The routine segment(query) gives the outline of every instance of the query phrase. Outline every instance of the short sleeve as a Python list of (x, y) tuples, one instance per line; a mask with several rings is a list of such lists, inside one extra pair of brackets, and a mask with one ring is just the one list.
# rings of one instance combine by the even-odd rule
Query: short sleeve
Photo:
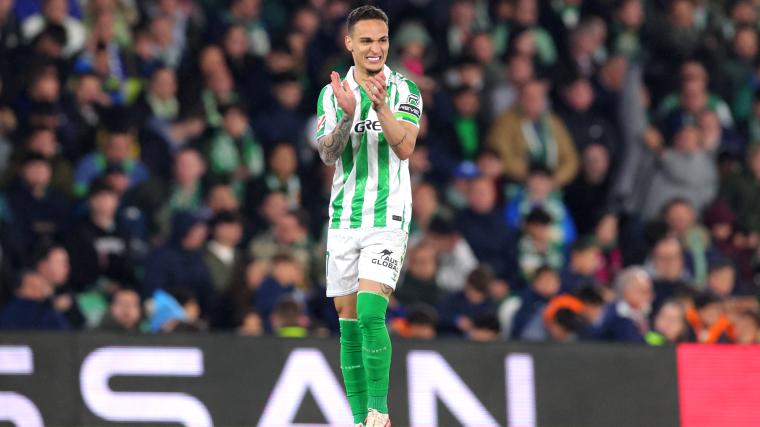
[(337, 124), (336, 108), (331, 85), (327, 84), (321, 91), (318, 99), (317, 108), (317, 120), (316, 139), (320, 138), (331, 133)]
[(398, 119), (412, 124), (419, 127), (419, 122), (423, 108), (422, 99), (416, 84), (410, 80), (406, 79), (402, 79), (398, 85), (398, 90), (399, 100), (394, 111), (394, 116)]

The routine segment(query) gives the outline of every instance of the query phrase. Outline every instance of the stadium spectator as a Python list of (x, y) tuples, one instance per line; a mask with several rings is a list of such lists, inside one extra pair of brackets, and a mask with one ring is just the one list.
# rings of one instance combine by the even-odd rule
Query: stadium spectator
[(572, 293), (585, 286), (593, 286), (597, 284), (595, 276), (599, 269), (602, 255), (598, 246), (590, 240), (586, 239), (579, 239), (570, 246), (568, 261), (560, 274), (561, 280), (561, 285), (563, 292)]
[(18, 248), (22, 254), (28, 253), (34, 246), (35, 242), (60, 239), (67, 230), (72, 215), (70, 202), (65, 194), (51, 187), (52, 169), (49, 159), (37, 153), (27, 153), (24, 157), (19, 175), (6, 189), (5, 196), (10, 222), (15, 230), (14, 236), (19, 240), (13, 243), (14, 247)]
[(28, 41), (33, 39), (41, 33), (47, 25), (61, 25), (65, 30), (65, 37), (66, 41), (63, 52), (66, 57), (71, 57), (85, 46), (86, 34), (85, 29), (79, 20), (69, 15), (69, 4), (68, 0), (43, 0), (40, 12), (25, 19), (22, 23), (22, 33), (24, 38)]
[(445, 293), (436, 282), (437, 263), (435, 250), (431, 244), (423, 242), (409, 249), (407, 256), (407, 270), (398, 286), (394, 296), (401, 304), (408, 305), (419, 302), (434, 306), (441, 302)]
[(604, 308), (604, 302), (601, 294), (594, 287), (583, 287), (576, 292), (577, 296), (565, 294), (552, 298), (543, 313), (543, 321), (549, 338), (554, 341), (565, 342), (591, 339), (592, 327), (600, 318)]
[(228, 24), (237, 24), (242, 26), (246, 29), (250, 44), (250, 50), (254, 55), (262, 57), (269, 53), (271, 43), (266, 24), (263, 20), (261, 15), (263, 2), (259, 0), (231, 0), (229, 10), (222, 13), (222, 19)]
[(170, 219), (173, 214), (179, 211), (199, 212), (203, 207), (204, 203), (203, 199), (205, 187), (203, 180), (206, 169), (205, 163), (199, 151), (189, 147), (184, 147), (178, 151), (174, 157), (172, 179), (166, 180), (158, 176), (154, 176), (141, 184), (134, 187), (125, 195), (125, 203), (139, 209), (146, 217), (150, 236), (167, 236), (169, 232)]
[(53, 293), (52, 285), (40, 274), (35, 272), (26, 272), (21, 275), (20, 280), (13, 299), (5, 305), (0, 313), (0, 329), (29, 329), (62, 330), (68, 328), (68, 324), (64, 316), (54, 308), (51, 297)]
[(666, 300), (672, 297), (679, 292), (682, 288), (687, 287), (690, 276), (686, 268), (686, 262), (680, 242), (675, 237), (664, 237), (656, 242), (652, 248), (648, 262), (655, 296), (654, 307), (657, 308)]
[(302, 306), (292, 299), (285, 298), (280, 300), (274, 307), (270, 316), (270, 321), (273, 331), (276, 336), (290, 338), (301, 338), (309, 335), (309, 331), (306, 326), (309, 320)]
[(724, 302), (717, 296), (707, 293), (703, 293), (694, 298), (694, 307), (686, 310), (686, 318), (690, 328), (690, 335), (691, 339), (697, 342), (710, 344), (719, 343), (729, 343), (735, 340), (735, 334), (734, 327), (728, 318), (725, 313)]
[(733, 296), (737, 290), (736, 281), (736, 269), (733, 262), (730, 259), (724, 258), (715, 261), (710, 264), (706, 284), (706, 290), (710, 292), (721, 299), (726, 300)]
[(255, 137), (250, 127), (244, 107), (238, 104), (233, 104), (220, 107), (220, 113), (223, 117), (222, 126), (211, 138), (206, 156), (211, 174), (219, 180), (226, 180), (233, 183), (237, 194), (241, 194), (244, 183), (250, 178), (262, 175), (265, 166), (263, 149)]
[(241, 323), (237, 330), (238, 334), (246, 336), (259, 336), (263, 335), (263, 323), (259, 315), (255, 310), (251, 310), (244, 315)]
[(270, 272), (270, 262), (261, 260), (248, 260), (240, 277), (236, 277), (229, 288), (220, 296), (210, 321), (210, 326), (215, 329), (224, 329), (229, 330), (237, 328), (248, 333), (254, 334), (258, 321), (258, 327), (263, 328), (263, 322), (256, 308), (256, 294), (261, 285)]
[(70, 258), (66, 248), (58, 244), (43, 244), (41, 247), (37, 248), (33, 256), (34, 264), (34, 271), (38, 273), (52, 285), (53, 289), (52, 303), (54, 308), (65, 317), (69, 325), (74, 328), (81, 328), (84, 324), (86, 319), (83, 316), (77, 301), (77, 296), (72, 288), (69, 284), (69, 280), (71, 269)]
[(488, 284), (492, 276), (489, 270), (481, 266), (469, 273), (464, 288), (448, 297), (439, 307), (440, 319), (440, 328), (442, 332), (466, 335), (472, 331), (474, 327), (473, 320), (480, 315), (495, 314), (495, 305), (488, 295)]
[(414, 201), (410, 225), (410, 242), (415, 242), (423, 238), (428, 231), (430, 225), (435, 217), (443, 214), (441, 204), (438, 198), (438, 194), (435, 188), (431, 183), (423, 182), (413, 187), (412, 191)]
[(684, 197), (696, 210), (701, 211), (710, 203), (717, 193), (718, 187), (718, 178), (715, 160), (715, 151), (717, 147), (704, 146), (701, 133), (697, 127), (687, 126), (677, 132), (674, 138), (673, 148), (665, 148), (660, 155), (660, 164), (651, 180), (651, 188), (658, 191), (650, 191), (643, 208), (642, 216), (647, 219), (653, 219), (673, 198)]
[(246, 184), (245, 204), (247, 212), (255, 212), (259, 207), (259, 203), (263, 202), (268, 194), (274, 192), (279, 192), (284, 195), (289, 209), (298, 209), (301, 205), (304, 184), (298, 174), (298, 160), (297, 153), (293, 145), (286, 143), (279, 143), (271, 148), (267, 170), (262, 176), (254, 178)]
[(145, 165), (134, 155), (135, 147), (134, 134), (126, 118), (116, 116), (125, 112), (118, 110), (111, 110), (112, 122), (103, 150), (97, 150), (86, 155), (80, 160), (76, 167), (74, 177), (74, 194), (80, 197), (86, 195), (92, 182), (103, 175), (109, 167), (114, 166), (122, 168), (129, 178), (129, 186), (133, 187), (141, 183), (149, 178), (149, 172)]
[(599, 283), (606, 286), (611, 284), (614, 277), (622, 267), (623, 263), (622, 253), (618, 245), (618, 219), (614, 214), (606, 213), (599, 221), (596, 225), (593, 236), (594, 242), (599, 246), (601, 253), (601, 261), (596, 276)]
[(518, 251), (517, 258), (520, 271), (520, 279), (525, 283), (530, 283), (533, 279), (537, 270), (542, 266), (547, 266), (556, 269), (561, 268), (564, 263), (564, 256), (561, 245), (552, 240), (551, 232), (552, 228), (552, 217), (543, 209), (539, 207), (533, 209), (524, 219), (522, 225), (522, 235), (518, 243)]
[(325, 266), (322, 258), (323, 250), (317, 247), (315, 242), (311, 238), (308, 231), (308, 218), (306, 213), (300, 210), (288, 212), (276, 219), (272, 229), (252, 240), (248, 248), (248, 252), (254, 259), (271, 260), (279, 253), (285, 252), (293, 256), (304, 270), (305, 277), (312, 283), (322, 283), (324, 279), (323, 275)]
[(569, 62), (566, 66), (570, 71), (576, 73), (583, 78), (587, 78), (593, 76), (598, 70), (602, 62), (605, 58), (604, 44), (607, 32), (607, 28), (604, 20), (597, 16), (585, 17), (575, 28), (569, 32), (569, 46), (567, 52), (569, 58)]
[[(392, 63), (390, 68), (394, 70), (400, 70), (399, 72), (425, 87), (423, 80), (431, 80), (425, 74), (426, 69), (428, 69), (434, 60), (437, 52), (432, 47), (433, 40), (428, 31), (422, 23), (415, 21), (406, 21), (394, 32), (394, 42), (391, 48), (397, 52), (396, 60), (391, 59)], [(431, 81), (426, 83), (430, 85)]]
[(679, 239), (683, 249), (688, 256), (691, 262), (691, 269), (693, 273), (693, 281), (701, 286), (705, 283), (708, 266), (708, 251), (711, 245), (709, 233), (704, 227), (697, 223), (697, 214), (691, 204), (686, 199), (673, 199), (664, 206), (663, 211), (663, 218), (669, 229), (669, 233)]
[(688, 332), (684, 307), (677, 300), (667, 300), (661, 306), (654, 317), (652, 328), (645, 336), (646, 342), (650, 345), (655, 346), (670, 345), (686, 341), (688, 337)]
[(487, 128), (482, 120), (481, 104), (478, 93), (473, 87), (461, 86), (454, 89), (451, 94), (452, 98), (453, 114), (450, 125), (441, 130), (440, 134), (447, 136), (436, 143), (436, 149), (447, 155), (446, 162), (453, 165), (459, 160), (473, 161), (482, 149), (481, 143), (484, 139)]
[(96, 149), (97, 132), (102, 120), (107, 117), (107, 110), (112, 104), (111, 100), (103, 89), (103, 81), (95, 74), (91, 72), (84, 72), (77, 77), (73, 94), (64, 105), (64, 109), (66, 116), (66, 124), (63, 128), (62, 153), (70, 161), (77, 159), (84, 154)]
[(99, 326), (99, 330), (111, 332), (127, 332), (131, 333), (140, 332), (140, 323), (142, 320), (142, 313), (141, 300), (139, 295), (134, 289), (122, 287), (116, 290), (111, 297), (109, 309)]
[(209, 272), (203, 260), (203, 254), (202, 250), (207, 236), (207, 227), (198, 215), (181, 211), (173, 214), (171, 233), (166, 243), (148, 256), (145, 263), (145, 278), (143, 284), (143, 296), (150, 296), (157, 290), (163, 290), (167, 292), (175, 292), (179, 289), (187, 289), (197, 300), (204, 316), (208, 314), (214, 302), (214, 290)]
[(531, 164), (539, 164), (551, 171), (554, 184), (561, 187), (573, 180), (578, 170), (578, 156), (570, 135), (559, 117), (547, 109), (546, 94), (547, 90), (544, 83), (537, 81), (524, 83), (521, 89), (518, 104), (504, 113), (495, 120), (488, 137), (488, 145), (498, 152), (504, 163), (504, 170), (507, 177), (520, 182), (526, 179)]
[(560, 89), (562, 101), (558, 109), (558, 113), (567, 127), (568, 131), (572, 138), (578, 152), (584, 152), (587, 147), (594, 144), (601, 145), (610, 153), (609, 157), (614, 158), (618, 148), (617, 138), (612, 126), (606, 119), (604, 115), (598, 113), (594, 107), (594, 92), (591, 83), (586, 77), (570, 78)]
[(493, 314), (482, 314), (475, 317), (472, 322), (472, 329), (468, 332), (467, 337), (469, 340), (479, 342), (488, 342), (497, 341), (500, 336), (500, 325), (497, 317)]
[(215, 215), (210, 224), (210, 232), (211, 238), (206, 245), (204, 252), (204, 261), (211, 278), (211, 282), (217, 294), (223, 293), (231, 287), (233, 282), (241, 273), (244, 263), (244, 254), (238, 247), (243, 235), (243, 230), (241, 220), (238, 214), (234, 212), (224, 211)]
[(427, 306), (423, 304), (417, 304), (408, 308), (406, 320), (408, 331), (406, 338), (429, 340), (436, 338), (437, 334), (438, 315), (435, 309), (431, 306)]
[(612, 207), (611, 193), (613, 178), (611, 174), (612, 165), (609, 150), (602, 145), (593, 143), (585, 147), (581, 154), (582, 158), (581, 171), (574, 181), (563, 190), (563, 200), (567, 208), (567, 215), (572, 218), (579, 235), (587, 235), (592, 234), (595, 226)]
[(708, 91), (709, 76), (705, 68), (700, 62), (690, 61), (683, 64), (680, 71), (680, 93), (670, 95), (663, 100), (658, 111), (660, 119), (660, 127), (666, 137), (673, 137), (681, 127), (691, 124), (696, 124), (700, 114), (706, 110), (714, 111), (718, 115), (721, 125), (730, 128), (735, 127), (728, 104), (718, 96)]
[[(735, 173), (727, 177), (722, 184), (721, 196), (729, 205), (736, 214), (737, 218), (737, 223), (749, 233), (757, 235), (760, 231), (760, 221), (756, 215), (757, 209), (760, 209), (760, 201), (757, 182), (760, 182), (760, 145), (751, 145), (747, 151), (747, 165), (746, 172), (742, 173)], [(753, 248), (757, 246), (757, 242), (754, 242)], [(757, 236), (753, 240), (757, 241)]]
[[(223, 113), (227, 106), (240, 102), (240, 96), (228, 69), (224, 62), (223, 53), (217, 46), (210, 47), (203, 51), (200, 57), (201, 62), (201, 69), (203, 73), (204, 87), (201, 93), (201, 100), (203, 104), (206, 120), (209, 126), (214, 129), (218, 129), (222, 125), (223, 119)], [(239, 123), (245, 117), (245, 113), (239, 112), (234, 123), (237, 123), (236, 129), (242, 133)], [(239, 104), (239, 109), (245, 107)]]
[(71, 285), (78, 293), (98, 289), (108, 282), (126, 284), (135, 282), (135, 257), (133, 246), (135, 236), (130, 235), (129, 230), (117, 215), (119, 196), (114, 188), (104, 182), (96, 182), (91, 187), (87, 202), (88, 213), (72, 230), (67, 236), (66, 245), (71, 256), (72, 270)]
[(539, 24), (539, 5), (537, 0), (517, 0), (514, 2), (513, 21), (512, 25), (517, 28), (524, 28), (532, 39), (535, 46), (536, 58), (543, 66), (552, 66), (556, 61), (558, 56), (557, 49), (549, 31)]
[(760, 343), (760, 316), (756, 311), (748, 310), (739, 312), (734, 321), (734, 326), (736, 337), (735, 342), (738, 344), (756, 344)]
[(644, 337), (649, 329), (649, 322), (648, 317), (650, 313), (654, 296), (652, 288), (652, 283), (645, 270), (634, 265), (621, 271), (615, 281), (615, 291), (616, 299), (607, 306), (593, 333), (595, 338), (600, 340), (639, 343), (644, 343)]
[(551, 299), (557, 295), (560, 291), (561, 284), (558, 272), (547, 266), (537, 268), (530, 286), (520, 294), (520, 305), (511, 322), (510, 335), (512, 339), (520, 339), (536, 341), (545, 339), (547, 334), (544, 325), (544, 310)]
[(5, 171), (5, 175), (2, 180), (9, 184), (15, 177), (19, 175), (24, 157), (27, 153), (35, 153), (47, 158), (51, 166), (52, 173), (50, 185), (57, 190), (65, 194), (70, 196), (72, 191), (72, 182), (73, 178), (71, 164), (61, 153), (61, 147), (53, 130), (45, 128), (38, 128), (30, 131), (23, 150), (15, 150), (10, 157), (10, 162), (9, 166)]
[(470, 180), (467, 191), (468, 207), (460, 212), (454, 222), (478, 259), (489, 266), (497, 277), (508, 279), (513, 279), (515, 270), (516, 236), (505, 224), (501, 213), (502, 209), (497, 204), (497, 197), (495, 183), (487, 177), (481, 177)]
[(264, 330), (270, 333), (273, 331), (270, 316), (281, 298), (294, 294), (298, 285), (303, 289), (303, 284), (304, 278), (302, 268), (293, 256), (286, 253), (282, 253), (273, 257), (271, 261), (271, 272), (261, 283), (256, 292), (256, 309), (260, 314), (264, 324)]
[(174, 157), (179, 150), (202, 135), (205, 129), (205, 123), (195, 112), (195, 107), (181, 104), (178, 94), (177, 76), (175, 70), (167, 67), (162, 67), (153, 71), (148, 88), (137, 101), (135, 106), (136, 114), (141, 125), (140, 140), (140, 150), (141, 158), (153, 175), (170, 178), (169, 174)]
[(533, 63), (529, 57), (524, 55), (512, 55), (507, 59), (506, 75), (502, 82), (495, 85), (491, 92), (489, 101), (490, 115), (491, 120), (495, 119), (513, 106), (517, 100), (522, 86), (536, 78)]
[(705, 145), (712, 147), (717, 147), (718, 156), (728, 156), (731, 160), (742, 157), (746, 149), (746, 142), (743, 137), (734, 130), (720, 123), (719, 117), (716, 112), (709, 110), (705, 110), (699, 115), (697, 124), (702, 133)]
[(297, 76), (293, 73), (282, 73), (272, 77), (272, 95), (273, 101), (253, 124), (265, 148), (271, 149), (275, 143), (285, 141), (299, 147), (304, 145), (303, 137), (304, 125), (307, 117), (301, 111), (301, 105), (303, 101), (303, 90)]
[(472, 37), (478, 26), (475, 5), (469, 1), (458, 0), (451, 3), (449, 10), (449, 24), (444, 33), (438, 34), (435, 38), (439, 45), (439, 51), (447, 53), (448, 59), (456, 59), (463, 55), (467, 43)]
[(756, 65), (755, 60), (758, 54), (758, 38), (757, 29), (752, 26), (739, 26), (735, 30), (731, 44), (730, 52), (727, 56), (721, 63), (721, 73), (726, 83), (723, 93), (729, 96), (734, 96), (739, 90), (740, 86), (750, 79), (755, 70)]
[(641, 34), (641, 28), (644, 22), (644, 6), (640, 0), (623, 0), (616, 3), (614, 11), (613, 23), (610, 29), (611, 33), (608, 44), (610, 52), (614, 55), (622, 55), (627, 58), (634, 59), (642, 58), (646, 53), (646, 46), (642, 43)]
[(526, 216), (534, 209), (541, 208), (551, 216), (552, 220), (550, 235), (550, 239), (552, 243), (563, 247), (570, 244), (575, 240), (576, 232), (574, 222), (552, 180), (550, 171), (540, 165), (533, 165), (528, 173), (524, 188), (520, 190), (513, 196), (504, 213), (507, 224), (514, 230), (519, 229)]
[(743, 281), (750, 281), (752, 274), (752, 259), (753, 249), (750, 244), (748, 236), (738, 230), (737, 218), (724, 199), (716, 199), (705, 212), (703, 222), (710, 234), (711, 247), (710, 251), (714, 256), (732, 259), (737, 269), (737, 276)]
[(478, 262), (470, 246), (451, 221), (437, 216), (431, 221), (426, 238), (436, 250), (438, 265), (438, 271), (436, 277), (437, 284), (448, 293), (460, 291), (464, 288), (468, 275), (477, 267)]

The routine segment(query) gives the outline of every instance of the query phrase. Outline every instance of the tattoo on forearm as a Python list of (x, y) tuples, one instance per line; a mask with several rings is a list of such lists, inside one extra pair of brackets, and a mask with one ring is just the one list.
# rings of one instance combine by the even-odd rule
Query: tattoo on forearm
[(345, 115), (344, 115), (337, 124), (336, 127), (331, 134), (323, 137), (318, 140), (318, 150), (321, 160), (328, 165), (335, 163), (340, 156), (350, 139), (349, 136), (353, 119)]

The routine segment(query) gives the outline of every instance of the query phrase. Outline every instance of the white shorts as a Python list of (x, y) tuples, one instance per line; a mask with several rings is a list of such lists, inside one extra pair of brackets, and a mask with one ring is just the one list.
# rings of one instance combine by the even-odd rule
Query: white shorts
[(326, 293), (327, 297), (333, 297), (347, 295), (358, 292), (358, 279), (366, 279), (381, 283), (395, 289), (403, 263), (406, 251), (408, 236), (407, 232), (399, 229), (368, 229), (329, 229), (327, 237), (326, 267), (327, 277), (327, 286)]

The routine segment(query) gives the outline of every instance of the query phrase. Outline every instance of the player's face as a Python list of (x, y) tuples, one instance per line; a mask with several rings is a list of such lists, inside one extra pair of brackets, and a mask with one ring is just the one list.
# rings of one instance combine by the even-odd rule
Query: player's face
[(364, 69), (371, 74), (377, 73), (382, 70), (386, 60), (389, 47), (388, 27), (382, 20), (371, 19), (358, 21), (354, 26), (351, 33), (346, 38), (346, 46), (352, 53), (353, 59), (356, 66)]

